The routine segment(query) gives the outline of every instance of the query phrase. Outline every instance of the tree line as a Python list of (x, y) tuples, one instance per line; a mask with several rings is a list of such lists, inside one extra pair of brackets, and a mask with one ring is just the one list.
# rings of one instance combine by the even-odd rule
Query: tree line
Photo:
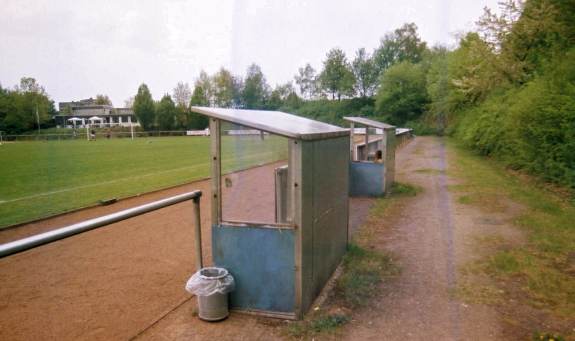
[(202, 72), (197, 80), (189, 102), (194, 105), (264, 109), (278, 109), (341, 125), (343, 115), (362, 115), (397, 125), (415, 128), (417, 133), (449, 134), (484, 155), (494, 156), (515, 169), (520, 169), (575, 189), (575, 2), (567, 0), (508, 0), (500, 3), (500, 15), (487, 8), (476, 23), (478, 29), (460, 35), (454, 48), (439, 46), (430, 47), (419, 37), (416, 24), (407, 23), (382, 38), (378, 47), (369, 53), (365, 48), (358, 49), (351, 61), (339, 47), (329, 50), (318, 73), (309, 63), (299, 69), (292, 82), (270, 88), (259, 66), (250, 66), (244, 79), (222, 69), (212, 77)]
[[(145, 130), (202, 129), (207, 125), (206, 119), (190, 111), (190, 105), (273, 110), (280, 109), (339, 124), (339, 118), (344, 114), (359, 110), (365, 115), (381, 114), (374, 106), (374, 96), (381, 87), (381, 79), (386, 70), (395, 64), (404, 61), (419, 62), (427, 49), (425, 43), (418, 37), (416, 24), (406, 24), (382, 38), (380, 46), (370, 53), (364, 48), (358, 49), (353, 59), (349, 60), (341, 48), (332, 48), (327, 54), (320, 71), (316, 71), (309, 63), (299, 69), (292, 81), (271, 87), (260, 67), (255, 64), (250, 65), (243, 77), (234, 74), (222, 67), (219, 71), (212, 75), (201, 71), (192, 88), (187, 82), (179, 82), (170, 94), (165, 94), (158, 102), (152, 98), (150, 90), (146, 84), (140, 84), (136, 95), (126, 101), (126, 106), (131, 107)], [(13, 90), (0, 88), (0, 128), (14, 133), (22, 132), (36, 128), (33, 111), (38, 107), (41, 125), (48, 126), (51, 122), (50, 118), (56, 113), (53, 102), (49, 98), (43, 87), (39, 86), (33, 78), (23, 78), (21, 85)], [(107, 95), (96, 95), (96, 103), (112, 105)], [(31, 87), (25, 84), (31, 81), (36, 85)], [(344, 100), (352, 100), (351, 106)]]
[[(418, 35), (415, 23), (409, 23), (384, 36), (379, 47), (370, 53), (363, 48), (358, 49), (353, 59), (349, 60), (341, 48), (333, 48), (328, 52), (319, 73), (309, 63), (299, 68), (293, 80), (271, 87), (259, 65), (253, 64), (249, 66), (244, 77), (233, 74), (223, 67), (212, 76), (201, 70), (192, 89), (188, 83), (181, 82), (173, 89), (172, 94), (165, 94), (160, 101), (155, 103), (146, 84), (141, 84), (133, 101), (134, 111), (145, 129), (160, 129), (185, 128), (202, 129), (207, 125), (207, 121), (188, 110), (190, 106), (206, 106), (232, 108), (275, 110), (281, 109), (305, 115), (306, 109), (318, 101), (324, 104), (329, 101), (341, 101), (357, 98), (357, 102), (373, 107), (373, 97), (381, 86), (381, 77), (392, 65), (405, 61), (416, 63), (421, 61), (428, 48)], [(366, 113), (373, 115), (374, 108), (363, 108)]]
[[(328, 51), (320, 69), (316, 70), (309, 64), (299, 67), (292, 81), (270, 87), (260, 66), (252, 63), (244, 76), (235, 75), (223, 68), (211, 76), (202, 70), (192, 87), (183, 81), (158, 101), (153, 101), (149, 88), (143, 83), (134, 98), (129, 100), (144, 129), (204, 129), (207, 125), (206, 119), (191, 112), (190, 106), (205, 106), (281, 110), (335, 124), (343, 124), (342, 117), (346, 115), (366, 116), (390, 123), (415, 128), (418, 133), (450, 134), (484, 155), (495, 156), (515, 168), (541, 175), (546, 179), (575, 188), (575, 3), (570, 0), (508, 0), (501, 3), (500, 15), (487, 8), (477, 22), (477, 29), (459, 36), (456, 47), (429, 46), (420, 38), (415, 24), (407, 23), (382, 37), (379, 45), (371, 51), (360, 47), (350, 59), (339, 47)], [(31, 79), (24, 78), (20, 85), (11, 90), (0, 87), (0, 130), (26, 131), (36, 127), (35, 112), (39, 115), (41, 124), (46, 123), (55, 109), (44, 89)]]

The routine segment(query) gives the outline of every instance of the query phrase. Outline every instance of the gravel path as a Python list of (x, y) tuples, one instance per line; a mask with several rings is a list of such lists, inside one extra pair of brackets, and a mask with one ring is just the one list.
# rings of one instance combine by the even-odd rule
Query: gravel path
[(345, 340), (474, 340), (497, 339), (500, 334), (500, 326), (495, 313), (485, 306), (469, 305), (457, 300), (454, 295), (458, 280), (458, 268), (474, 257), (473, 239), (476, 226), (463, 219), (470, 211), (454, 202), (447, 186), (455, 181), (446, 174), (448, 156), (442, 139), (429, 137), (419, 137), (397, 154), (397, 181), (419, 186), (423, 189), (417, 196), (403, 201), (387, 222), (383, 223), (381, 233), (378, 237), (381, 249), (393, 253), (402, 269), (401, 275), (390, 287), (386, 287), (382, 298), (375, 304), (376, 308), (359, 314), (344, 332)]

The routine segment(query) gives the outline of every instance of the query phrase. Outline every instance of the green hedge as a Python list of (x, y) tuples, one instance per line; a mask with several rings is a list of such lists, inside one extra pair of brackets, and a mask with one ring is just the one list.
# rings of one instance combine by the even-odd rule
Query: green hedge
[(455, 135), (468, 145), (483, 154), (499, 157), (515, 168), (523, 169), (533, 174), (540, 175), (546, 180), (575, 188), (575, 50), (572, 51), (541, 75), (519, 88), (508, 90), (502, 94), (493, 95), (480, 105), (460, 114), (461, 119), (458, 124)]
[(343, 99), (339, 101), (335, 100), (320, 100), (306, 101), (304, 102), (296, 108), (292, 107), (283, 107), (278, 110), (280, 110), (296, 114), (313, 119), (332, 124), (343, 126), (348, 126), (342, 119), (343, 116), (365, 116), (369, 117), (374, 115), (374, 99), (369, 97), (363, 98)]

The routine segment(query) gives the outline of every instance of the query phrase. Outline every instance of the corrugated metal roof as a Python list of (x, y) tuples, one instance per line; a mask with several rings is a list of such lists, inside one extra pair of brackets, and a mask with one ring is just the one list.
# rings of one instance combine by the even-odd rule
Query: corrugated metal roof
[(291, 114), (278, 111), (229, 109), (206, 107), (191, 107), (192, 111), (229, 122), (291, 138), (306, 140), (314, 140), (349, 135), (349, 129), (347, 129)]
[(373, 127), (383, 129), (395, 128), (395, 126), (391, 125), (381, 122), (362, 117), (343, 117), (343, 119), (347, 121), (356, 123), (371, 127)]

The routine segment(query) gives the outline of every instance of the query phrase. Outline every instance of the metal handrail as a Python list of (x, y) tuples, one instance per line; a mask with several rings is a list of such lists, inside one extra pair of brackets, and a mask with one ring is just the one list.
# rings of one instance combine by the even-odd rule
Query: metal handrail
[(194, 200), (194, 218), (196, 246), (196, 263), (199, 270), (202, 266), (200, 206), (200, 200), (202, 192), (198, 190), (156, 201), (100, 217), (84, 221), (71, 225), (0, 245), (0, 258), (8, 256), (52, 242), (70, 237), (77, 234), (85, 232), (152, 211), (188, 200)]

